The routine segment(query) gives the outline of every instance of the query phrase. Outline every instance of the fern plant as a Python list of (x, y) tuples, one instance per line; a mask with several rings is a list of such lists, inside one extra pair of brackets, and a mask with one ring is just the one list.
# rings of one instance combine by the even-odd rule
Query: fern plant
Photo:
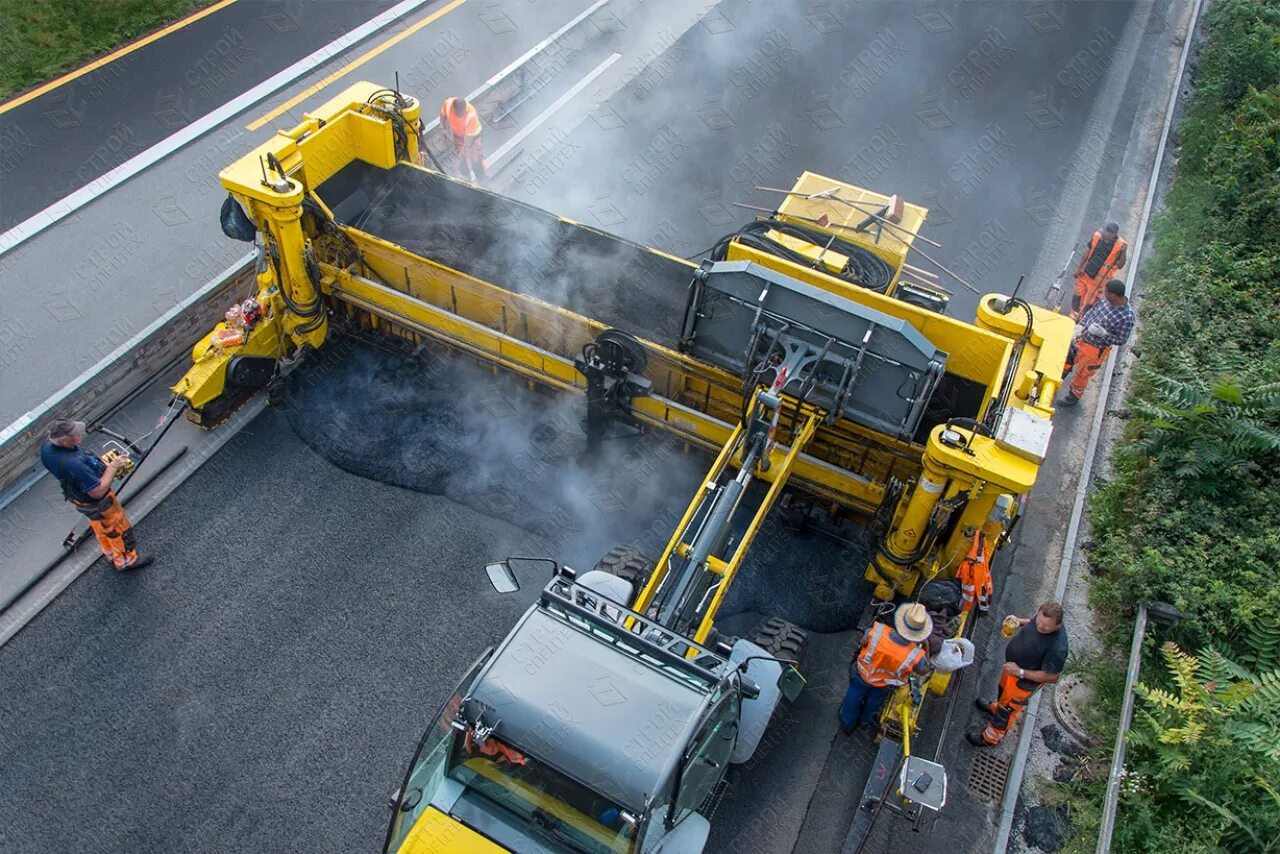
[(1187, 489), (1210, 497), (1230, 488), (1233, 475), (1242, 475), (1280, 461), (1280, 382), (1252, 379), (1238, 357), (1223, 356), (1223, 362), (1212, 371), (1197, 370), (1186, 357), (1177, 361), (1172, 370), (1158, 372), (1142, 370), (1143, 393), (1133, 396), (1128, 407), (1141, 425), (1127, 452), (1159, 461)]
[(1280, 670), (1257, 675), (1212, 647), (1192, 656), (1169, 641), (1160, 648), (1167, 669), (1163, 687), (1140, 683), (1135, 688), (1142, 701), (1130, 733), (1129, 773), (1144, 780), (1143, 796), (1154, 800), (1155, 807), (1177, 813), (1188, 808), (1200, 817), (1196, 826), (1217, 836), (1217, 843), (1231, 850), (1271, 850), (1280, 832), (1280, 791), (1276, 790), (1280, 767)]

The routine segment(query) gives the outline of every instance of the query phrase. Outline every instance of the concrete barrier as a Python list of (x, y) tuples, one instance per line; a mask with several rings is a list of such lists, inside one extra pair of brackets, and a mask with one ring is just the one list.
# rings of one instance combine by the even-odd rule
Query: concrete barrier
[(100, 418), (184, 354), (220, 319), (231, 302), (249, 295), (253, 286), (253, 253), (238, 261), (195, 293), (155, 320), (110, 354), (0, 432), (0, 494), (7, 494), (26, 477), (35, 465), (39, 446), (44, 440), (51, 422), (58, 418), (73, 418), (91, 423)]

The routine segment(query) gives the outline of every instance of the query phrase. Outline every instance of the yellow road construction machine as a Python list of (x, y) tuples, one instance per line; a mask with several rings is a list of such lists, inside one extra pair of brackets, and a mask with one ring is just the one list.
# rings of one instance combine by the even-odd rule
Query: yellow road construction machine
[[(748, 638), (719, 632), (717, 612), (784, 489), (824, 511), (866, 521), (875, 555), (860, 571), (875, 585), (871, 614), (954, 572), (977, 530), (1002, 544), (1048, 450), (1053, 400), (1073, 330), (1070, 320), (1001, 294), (985, 294), (971, 323), (945, 316), (946, 296), (905, 264), (927, 210), (817, 174), (803, 173), (771, 212), (722, 239), (700, 265), (565, 219), (418, 165), (426, 142), (417, 99), (359, 82), (223, 171), (225, 232), (258, 246), (257, 292), (195, 346), (191, 371), (173, 388), (199, 423), (214, 425), (252, 391), (273, 384), (341, 325), (436, 344), (556, 391), (584, 394), (588, 443), (621, 431), (661, 430), (715, 453), (715, 462), (656, 561), (622, 546), (584, 574), (546, 560), (551, 579), (509, 636), (471, 668), (426, 732), (396, 798), (387, 851), (570, 850), (607, 851), (700, 850), (708, 834), (707, 801), (731, 765), (750, 758), (778, 704), (801, 686), (803, 632), (775, 617)], [(909, 742), (925, 694), (946, 691), (946, 676), (901, 691), (885, 712), (886, 743)], [(496, 587), (512, 590), (524, 573), (513, 559), (486, 567)]]

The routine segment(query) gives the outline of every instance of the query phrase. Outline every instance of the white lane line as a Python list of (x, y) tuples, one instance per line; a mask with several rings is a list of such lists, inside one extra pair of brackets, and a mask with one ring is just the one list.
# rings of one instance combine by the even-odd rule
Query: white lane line
[(564, 106), (620, 58), (622, 54), (614, 53), (558, 98), (541, 113), (493, 153), (486, 161), (488, 167), (491, 167), (518, 145), (544, 122)]
[(56, 202), (0, 235), (0, 256), (196, 139), (391, 23), (424, 5), (430, 0), (403, 0), (395, 6), (338, 38), (205, 116), (162, 140), (119, 166)]
[[(496, 86), (512, 73), (550, 45), (559, 39), (600, 8), (607, 4), (611, 0), (598, 0), (594, 4), (527, 51), (507, 66), (487, 79), (476, 89), (464, 96), (467, 101), (474, 101), (489, 90)], [(438, 116), (424, 126), (424, 134), (439, 126), (440, 120)]]

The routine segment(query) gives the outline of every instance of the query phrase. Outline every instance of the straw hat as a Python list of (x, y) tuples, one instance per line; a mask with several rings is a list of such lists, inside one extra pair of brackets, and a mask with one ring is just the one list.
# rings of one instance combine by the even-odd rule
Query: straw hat
[(895, 611), (894, 622), (895, 630), (908, 641), (917, 642), (923, 641), (931, 635), (933, 628), (932, 620), (924, 606), (918, 603), (904, 603)]

